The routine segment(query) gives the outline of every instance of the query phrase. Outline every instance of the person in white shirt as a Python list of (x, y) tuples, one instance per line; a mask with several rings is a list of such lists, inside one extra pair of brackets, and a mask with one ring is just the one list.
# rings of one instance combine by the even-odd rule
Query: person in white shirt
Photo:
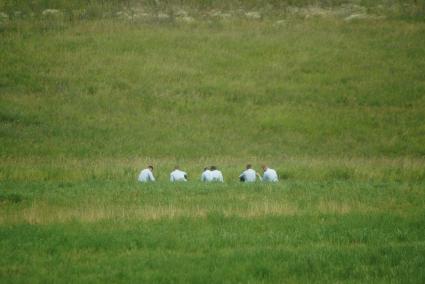
[(170, 181), (173, 182), (183, 181), (187, 181), (188, 177), (186, 172), (182, 171), (176, 166), (174, 170), (170, 174)]
[(211, 166), (211, 173), (212, 181), (219, 182), (224, 182), (224, 179), (221, 171), (216, 168), (215, 166)]
[(201, 176), (201, 181), (206, 182), (210, 182), (214, 179), (212, 179), (211, 171), (210, 169), (206, 167), (203, 172)]
[(278, 177), (277, 172), (273, 169), (269, 168), (265, 165), (262, 166), (263, 172), (263, 177), (262, 177), (259, 175), (260, 180), (266, 182), (278, 182)]
[(256, 180), (256, 174), (255, 170), (253, 170), (251, 165), (249, 163), (246, 167), (246, 169), (239, 177), (240, 181), (243, 182), (255, 182)]
[(146, 169), (143, 169), (140, 173), (138, 177), (138, 181), (143, 182), (153, 182), (155, 181), (155, 177), (153, 175), (153, 166), (149, 165)]

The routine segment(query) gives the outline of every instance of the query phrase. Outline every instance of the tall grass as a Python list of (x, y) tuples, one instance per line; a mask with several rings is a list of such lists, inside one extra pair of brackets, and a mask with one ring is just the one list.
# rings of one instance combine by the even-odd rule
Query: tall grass
[(424, 278), (422, 266), (424, 259), (424, 197), (423, 184), (383, 183), (319, 182), (293, 181), (277, 184), (211, 184), (189, 183), (173, 185), (168, 183), (138, 185), (132, 182), (103, 181), (66, 183), (48, 182), (3, 183), (0, 195), (0, 243), (1, 259), (0, 279), (5, 282), (56, 282), (83, 281), (97, 282), (112, 281), (121, 283), (134, 281), (153, 282), (231, 282), (279, 283), (286, 281), (301, 283), (308, 282), (402, 282), (421, 283)]
[(278, 171), (282, 182), (299, 180), (319, 182), (326, 182), (338, 180), (350, 182), (368, 183), (393, 182), (420, 183), (425, 180), (425, 172), (422, 159), (400, 158), (395, 159), (383, 158), (353, 158), (349, 159), (333, 158), (289, 157), (281, 159), (272, 157), (267, 158), (255, 157), (247, 157), (243, 159), (236, 159), (229, 157), (208, 157), (196, 160), (191, 159), (147, 158), (139, 158), (117, 159), (113, 158), (95, 159), (79, 159), (63, 157), (62, 158), (50, 159), (41, 158), (35, 159), (31, 158), (18, 160), (13, 158), (3, 159), (0, 169), (0, 180), (12, 182), (23, 182), (27, 181), (36, 182), (46, 181), (69, 182), (108, 180), (125, 181), (135, 182), (141, 168), (152, 163), (155, 167), (155, 175), (159, 181), (165, 182), (169, 180), (169, 174), (177, 163), (189, 174), (189, 181), (199, 181), (202, 169), (209, 165), (219, 165), (224, 174), (226, 182), (233, 183), (238, 181), (238, 177), (247, 162), (253, 163), (255, 168), (260, 172), (260, 164), (267, 163)]

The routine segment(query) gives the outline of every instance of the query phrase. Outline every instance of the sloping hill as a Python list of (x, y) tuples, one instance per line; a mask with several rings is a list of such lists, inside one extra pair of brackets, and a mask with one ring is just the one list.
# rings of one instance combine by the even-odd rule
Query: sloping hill
[(137, 23), (113, 19), (71, 23), (60, 20), (8, 21), (2, 34), (1, 68), (1, 156), (16, 159), (88, 158), (92, 159), (119, 158), (188, 159), (194, 162), (202, 158), (235, 159), (258, 157), (279, 163), (282, 158), (294, 157), (371, 158), (424, 157), (424, 90), (423, 72), (425, 65), (423, 24), (377, 19), (348, 22), (338, 18), (318, 17), (307, 19), (289, 17), (276, 25), (276, 19), (199, 20), (195, 23), (161, 22)]

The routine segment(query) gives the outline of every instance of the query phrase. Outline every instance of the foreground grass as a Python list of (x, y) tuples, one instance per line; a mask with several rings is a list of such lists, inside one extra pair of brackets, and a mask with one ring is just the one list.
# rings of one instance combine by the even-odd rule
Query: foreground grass
[(107, 182), (97, 181), (65, 184), (39, 182), (3, 184), (1, 196), (0, 245), (2, 253), (0, 276), (5, 282), (86, 281), (102, 282), (106, 281), (121, 282), (138, 281), (161, 282), (327, 282), (331, 281), (376, 282), (398, 281), (416, 283), (423, 282), (425, 276), (422, 269), (425, 259), (424, 225), (425, 203), (423, 184), (395, 183), (317, 182), (302, 182), (292, 181), (271, 185), (258, 184), (246, 185), (235, 183), (221, 185), (183, 184), (171, 185), (167, 183), (143, 186), (128, 182)]

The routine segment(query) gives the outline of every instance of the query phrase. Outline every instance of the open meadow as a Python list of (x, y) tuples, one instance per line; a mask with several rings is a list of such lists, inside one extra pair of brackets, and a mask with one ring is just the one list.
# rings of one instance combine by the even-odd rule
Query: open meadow
[[(138, 283), (425, 283), (425, 3), (421, 1), (293, 1), (289, 0), (209, 1), (84, 1), (18, 1), (0, 0), (0, 283)], [(277, 184), (260, 183), (242, 184), (237, 178), (248, 162), (258, 171), (264, 163), (276, 169), (281, 179)], [(199, 178), (203, 167), (216, 164), (223, 172), (225, 183), (200, 183)], [(169, 173), (176, 164), (189, 173), (189, 183), (169, 183)], [(159, 182), (143, 184), (137, 182), (137, 174), (150, 163)]]

